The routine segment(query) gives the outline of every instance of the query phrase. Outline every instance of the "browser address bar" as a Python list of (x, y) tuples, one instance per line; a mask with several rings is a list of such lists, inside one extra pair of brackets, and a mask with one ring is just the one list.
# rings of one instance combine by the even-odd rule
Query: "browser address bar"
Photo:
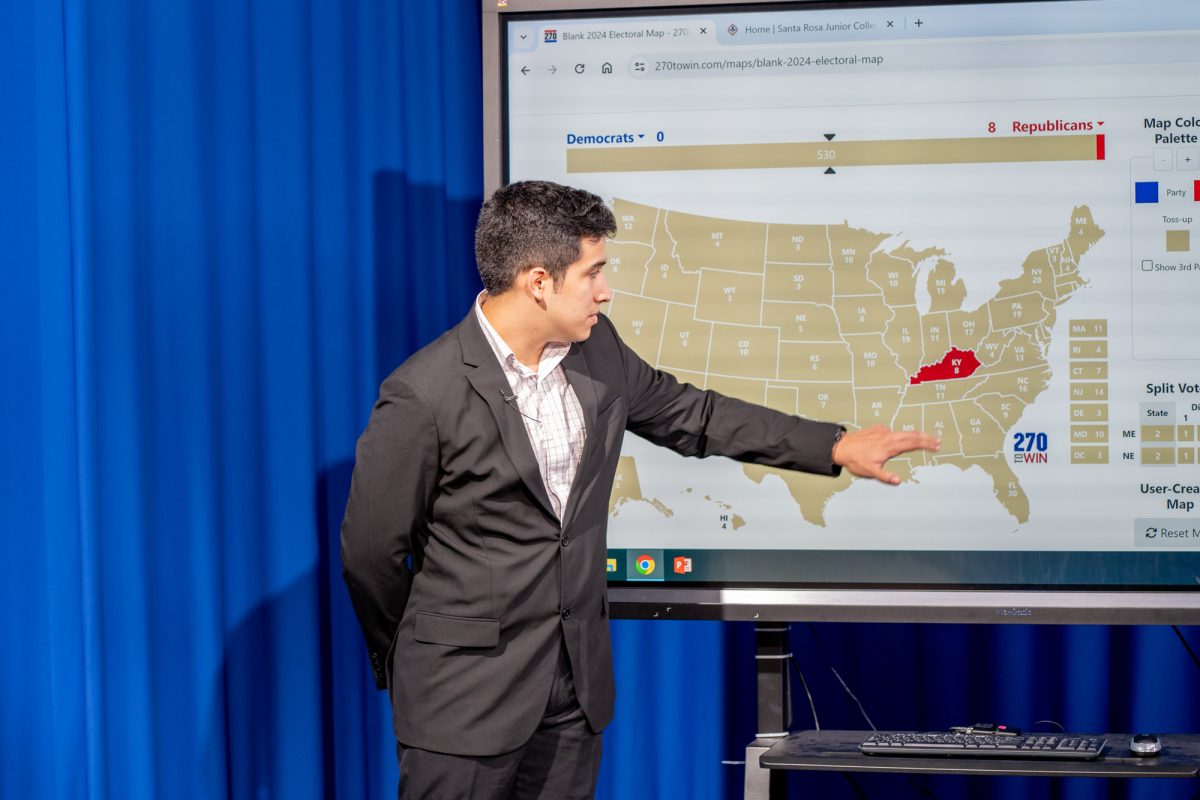
[(866, 69), (879, 68), (885, 64), (885, 56), (867, 52), (836, 55), (827, 53), (807, 54), (802, 52), (786, 53), (773, 52), (769, 54), (752, 55), (741, 53), (729, 56), (664, 54), (649, 56), (637, 56), (630, 61), (629, 70), (635, 76), (655, 77), (733, 75), (780, 75), (793, 74), (813, 68), (834, 68), (845, 69), (859, 67)]
[(1020, 37), (986, 41), (925, 41), (902, 43), (778, 46), (747, 52), (742, 49), (637, 54), (627, 62), (628, 74), (637, 79), (674, 79), (694, 77), (727, 76), (732, 77), (790, 75), (817, 72), (835, 72), (994, 69), (1104, 65), (1118, 60), (1130, 64), (1185, 63), (1196, 61), (1200, 35), (1192, 32), (1166, 35), (1150, 33), (1118, 39), (1092, 36), (1054, 37), (1052, 46)]

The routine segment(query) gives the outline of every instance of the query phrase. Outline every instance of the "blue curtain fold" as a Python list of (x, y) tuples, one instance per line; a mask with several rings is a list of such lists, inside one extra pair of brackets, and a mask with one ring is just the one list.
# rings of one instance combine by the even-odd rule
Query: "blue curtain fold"
[[(307, 1), (11, 3), (0, 31), (0, 155), (0, 373), (3, 446), (0, 463), (0, 798), (382, 798), (395, 796), (396, 769), (388, 707), (371, 683), (361, 639), (342, 585), (336, 544), (356, 442), (386, 372), (465, 314), (478, 287), (470, 244), (481, 195), (479, 4)], [(826, 727), (866, 727), (829, 668), (835, 665), (879, 727), (939, 727), (975, 719), (1057, 720), (1074, 729), (1200, 730), (1197, 672), (1169, 628), (823, 625), (793, 628), (793, 645)], [(605, 738), (601, 798), (740, 797), (742, 749), (754, 733), (753, 633), (748, 624), (618, 621), (613, 624), (619, 689), (617, 719)], [(1000, 797), (1191, 797), (1187, 782), (918, 781), (876, 776), (861, 781), (870, 797)], [(841, 776), (793, 776), (794, 797), (855, 797), (855, 789)], [(807, 701), (796, 689), (796, 727), (809, 727)]]

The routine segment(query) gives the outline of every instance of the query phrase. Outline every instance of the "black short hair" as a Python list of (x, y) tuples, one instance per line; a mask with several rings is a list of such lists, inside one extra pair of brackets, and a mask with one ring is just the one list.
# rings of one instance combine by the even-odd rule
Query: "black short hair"
[(522, 181), (500, 188), (484, 203), (478, 219), (475, 235), (475, 249), (478, 269), (485, 289), (492, 294), (502, 293), (512, 286), (519, 274), (534, 266), (544, 267), (557, 285), (565, 274), (566, 268), (580, 257), (581, 239), (595, 239), (613, 236), (616, 232), (615, 216), (599, 197), (589, 192), (546, 181)]

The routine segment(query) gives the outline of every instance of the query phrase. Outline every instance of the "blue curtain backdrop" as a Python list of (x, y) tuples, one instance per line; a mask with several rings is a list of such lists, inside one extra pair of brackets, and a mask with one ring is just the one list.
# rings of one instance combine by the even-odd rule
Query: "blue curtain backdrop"
[[(394, 796), (395, 766), (386, 702), (370, 685), (364, 651), (341, 582), (335, 543), (357, 436), (365, 423), (379, 380), (409, 353), (461, 318), (477, 288), (469, 241), (481, 193), (479, 21), (475, 0), (434, 3), (236, 0), (15, 2), (0, 25), (0, 359), (0, 502), (0, 798), (382, 798)], [(1074, 729), (1200, 731), (1199, 675), (1170, 629), (821, 625), (793, 630), (794, 648), (826, 727), (866, 727), (828, 667), (836, 666), (879, 727), (909, 728), (995, 718), (1021, 725), (1052, 718)], [(738, 796), (743, 746), (754, 735), (752, 631), (746, 624), (614, 622), (619, 691), (617, 721), (607, 734), (600, 797), (712, 798)], [(1188, 783), (862, 778), (792, 776), (793, 795), (810, 797), (1189, 797), (1197, 790)], [(809, 727), (807, 705), (797, 691), (797, 726)]]

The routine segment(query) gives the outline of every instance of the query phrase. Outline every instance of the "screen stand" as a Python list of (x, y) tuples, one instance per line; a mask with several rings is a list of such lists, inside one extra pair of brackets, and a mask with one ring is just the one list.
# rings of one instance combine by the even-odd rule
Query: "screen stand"
[(756, 739), (746, 747), (744, 794), (745, 800), (776, 800), (786, 797), (786, 774), (781, 770), (771, 770), (760, 766), (759, 757), (775, 743), (788, 735), (792, 720), (789, 663), (792, 656), (789, 636), (790, 626), (785, 623), (755, 623), (756, 701), (757, 708)]

